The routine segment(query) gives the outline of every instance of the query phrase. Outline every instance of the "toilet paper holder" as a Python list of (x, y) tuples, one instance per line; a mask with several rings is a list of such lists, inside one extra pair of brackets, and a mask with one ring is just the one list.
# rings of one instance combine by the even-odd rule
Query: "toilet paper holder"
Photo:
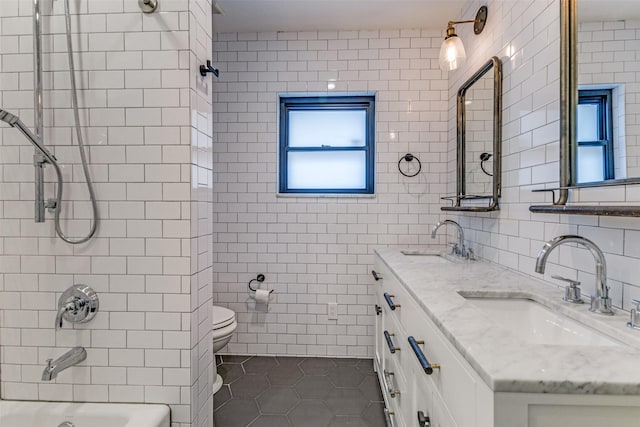
[[(248, 287), (249, 291), (255, 292), (259, 289), (258, 288), (254, 288), (250, 285), (255, 281), (258, 281), (256, 282), (260, 283), (264, 282), (265, 278), (266, 277), (262, 274), (259, 274), (255, 277), (257, 278), (251, 279), (248, 283)], [(269, 290), (270, 295), (273, 291), (274, 290)]]

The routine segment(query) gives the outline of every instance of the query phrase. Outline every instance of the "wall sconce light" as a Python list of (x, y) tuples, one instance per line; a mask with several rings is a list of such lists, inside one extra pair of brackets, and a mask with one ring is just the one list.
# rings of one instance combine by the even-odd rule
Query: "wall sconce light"
[(478, 11), (474, 20), (458, 21), (449, 21), (444, 42), (441, 47), (439, 59), (440, 68), (444, 71), (451, 71), (460, 67), (466, 58), (465, 50), (462, 41), (455, 32), (454, 24), (474, 23), (474, 33), (477, 35), (483, 31), (487, 17), (487, 6), (482, 6)]

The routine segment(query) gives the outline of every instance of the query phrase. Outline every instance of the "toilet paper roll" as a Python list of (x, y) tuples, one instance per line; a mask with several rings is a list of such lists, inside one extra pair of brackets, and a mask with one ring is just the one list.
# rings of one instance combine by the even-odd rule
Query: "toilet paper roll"
[(270, 291), (261, 289), (257, 289), (254, 296), (256, 303), (267, 304), (269, 301)]

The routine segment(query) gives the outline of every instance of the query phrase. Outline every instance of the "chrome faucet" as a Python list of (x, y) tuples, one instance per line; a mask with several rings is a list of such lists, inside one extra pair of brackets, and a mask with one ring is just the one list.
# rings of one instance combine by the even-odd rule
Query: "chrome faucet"
[(59, 372), (60, 372), (85, 360), (87, 356), (86, 350), (82, 347), (74, 347), (55, 360), (51, 359), (47, 359), (47, 365), (43, 371), (42, 376), (42, 381), (50, 381), (56, 378)]
[(544, 273), (547, 260), (550, 253), (554, 248), (562, 244), (571, 243), (575, 243), (580, 244), (588, 249), (594, 257), (596, 264), (596, 294), (591, 296), (591, 305), (589, 310), (596, 313), (608, 315), (614, 314), (611, 298), (609, 296), (609, 288), (606, 284), (606, 261), (603, 253), (597, 245), (590, 240), (580, 236), (574, 235), (565, 235), (556, 237), (545, 244), (538, 254), (536, 264), (535, 271), (541, 274)]
[(432, 239), (436, 239), (436, 232), (441, 226), (449, 224), (455, 226), (457, 230), (458, 234), (458, 242), (454, 244), (452, 251), (454, 255), (470, 259), (473, 258), (473, 252), (469, 249), (468, 251), (464, 245), (464, 232), (462, 227), (456, 222), (452, 220), (447, 219), (437, 223), (432, 230), (431, 235)]

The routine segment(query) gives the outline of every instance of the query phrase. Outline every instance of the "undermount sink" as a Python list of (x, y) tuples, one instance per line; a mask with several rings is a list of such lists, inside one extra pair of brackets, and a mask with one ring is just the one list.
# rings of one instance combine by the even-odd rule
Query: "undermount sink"
[(621, 343), (571, 318), (556, 312), (533, 300), (521, 297), (481, 297), (468, 295), (463, 292), (459, 292), (468, 301), (503, 328), (507, 329), (529, 344), (591, 346), (619, 346)]
[(423, 251), (404, 250), (400, 251), (403, 255), (411, 257), (412, 260), (415, 261), (434, 264), (443, 263), (447, 263), (451, 261), (446, 254), (438, 251), (429, 251), (431, 250)]

